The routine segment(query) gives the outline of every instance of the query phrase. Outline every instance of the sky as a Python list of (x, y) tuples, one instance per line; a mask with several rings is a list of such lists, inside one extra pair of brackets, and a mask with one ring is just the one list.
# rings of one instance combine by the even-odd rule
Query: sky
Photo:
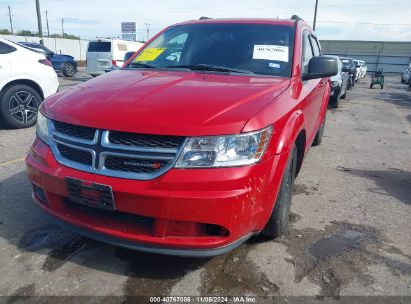
[[(121, 21), (137, 23), (139, 41), (147, 38), (146, 24), (149, 24), (150, 36), (167, 26), (179, 22), (196, 19), (202, 16), (217, 18), (274, 18), (287, 19), (295, 13), (312, 25), (314, 14), (315, 0), (227, 0), (223, 1), (213, 0), (123, 0), (119, 1), (109, 0), (40, 0), (41, 11), (43, 24), (43, 32), (47, 32), (45, 11), (48, 11), (50, 33), (62, 33), (61, 19), (64, 18), (64, 32), (76, 35), (86, 39), (92, 39), (96, 37), (117, 37), (121, 35), (120, 25)], [(316, 32), (320, 39), (341, 40), (402, 41), (411, 41), (411, 2), (407, 0), (319, 0)], [(26, 30), (37, 31), (37, 22), (35, 0), (0, 0), (0, 29), (10, 29), (8, 13), (8, 6), (11, 7), (14, 30)]]

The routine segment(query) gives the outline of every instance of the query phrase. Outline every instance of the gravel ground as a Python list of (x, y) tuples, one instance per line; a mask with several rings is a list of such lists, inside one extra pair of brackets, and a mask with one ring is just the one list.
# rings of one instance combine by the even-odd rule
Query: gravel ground
[[(53, 225), (31, 200), (31, 189), (26, 177), (23, 159), (34, 135), (34, 128), (23, 130), (0, 130), (0, 296), (94, 296), (88, 300), (114, 302), (138, 299), (132, 296), (198, 296), (202, 295), (229, 296), (259, 296), (258, 302), (272, 302), (272, 295), (289, 302), (330, 301), (352, 303), (357, 298), (359, 302), (380, 303), (410, 303), (411, 295), (411, 93), (396, 77), (387, 77), (385, 90), (369, 89), (369, 78), (362, 79), (340, 104), (340, 108), (328, 112), (326, 129), (322, 145), (311, 149), (306, 158), (301, 172), (296, 181), (291, 218), (292, 226), (287, 236), (272, 241), (257, 236), (228, 254), (208, 259), (190, 259), (146, 254), (119, 248), (82, 237)], [(87, 74), (79, 73), (74, 79), (60, 78), (61, 90), (66, 89), (88, 79)], [(16, 298), (2, 297), (10, 302)]]

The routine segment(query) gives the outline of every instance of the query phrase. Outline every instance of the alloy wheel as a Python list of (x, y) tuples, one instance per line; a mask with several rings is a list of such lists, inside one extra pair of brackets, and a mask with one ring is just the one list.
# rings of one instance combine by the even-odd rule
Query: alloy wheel
[(29, 123), (36, 119), (39, 106), (39, 102), (34, 95), (29, 92), (25, 91), (18, 91), (11, 96), (9, 100), (9, 112), (12, 118), (17, 121), (24, 124)]

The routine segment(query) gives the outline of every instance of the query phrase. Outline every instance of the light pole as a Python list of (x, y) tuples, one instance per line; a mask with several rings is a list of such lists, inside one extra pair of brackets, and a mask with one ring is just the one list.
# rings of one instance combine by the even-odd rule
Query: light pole
[(315, 9), (314, 18), (313, 27), (314, 32), (316, 27), (317, 12), (318, 4), (318, 0), (316, 0)]
[(13, 36), (13, 30), (12, 17), (11, 10), (10, 6), (8, 6), (9, 14), (10, 23), (11, 33)]
[(36, 0), (36, 10), (37, 14), (38, 28), (38, 35), (40, 39), (40, 44), (43, 45), (44, 45), (44, 42), (42, 38), (43, 38), (42, 25), (40, 10), (40, 5), (39, 0)]
[(45, 11), (46, 17), (46, 21), (47, 29), (48, 37), (50, 37), (49, 25), (48, 18), (48, 14), (47, 10)]
[(149, 39), (150, 36), (150, 24), (149, 23), (145, 23), (147, 31), (147, 42), (150, 38)]
[(64, 21), (63, 17), (61, 21), (62, 27), (62, 37), (64, 40)]

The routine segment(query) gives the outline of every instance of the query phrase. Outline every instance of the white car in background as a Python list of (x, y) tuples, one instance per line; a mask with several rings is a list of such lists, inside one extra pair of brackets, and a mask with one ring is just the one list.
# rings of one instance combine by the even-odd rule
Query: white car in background
[(36, 123), (38, 110), (42, 101), (49, 96), (55, 93), (58, 89), (59, 84), (57, 76), (50, 62), (46, 59), (44, 55), (35, 52), (27, 48), (4, 39), (0, 38), (0, 123), (12, 128), (24, 128), (33, 126)]
[(355, 66), (355, 81), (357, 81), (361, 79), (361, 68), (360, 63), (358, 59), (353, 59), (353, 62)]
[(360, 78), (364, 78), (366, 75), (367, 71), (367, 67), (365, 61), (361, 60), (359, 60), (360, 68)]
[(138, 42), (114, 39), (105, 39), (101, 38), (96, 40), (90, 41), (88, 47), (86, 57), (86, 72), (93, 76), (97, 76), (105, 73), (105, 70), (111, 68), (122, 67), (124, 62), (124, 58), (127, 53), (131, 52), (135, 52), (141, 48), (144, 44)]

